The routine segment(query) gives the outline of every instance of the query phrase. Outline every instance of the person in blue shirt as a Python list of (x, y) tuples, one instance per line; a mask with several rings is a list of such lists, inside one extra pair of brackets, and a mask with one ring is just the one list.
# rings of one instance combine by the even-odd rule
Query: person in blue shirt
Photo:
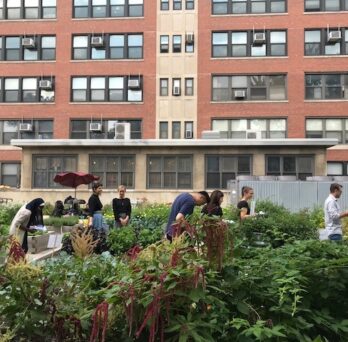
[(173, 233), (173, 229), (172, 225), (176, 222), (181, 222), (185, 221), (186, 216), (188, 216), (192, 214), (195, 206), (200, 206), (210, 202), (210, 197), (206, 191), (199, 191), (201, 192), (189, 193), (183, 193), (176, 197), (172, 205), (167, 225), (166, 230), (166, 236), (169, 241), (172, 241)]

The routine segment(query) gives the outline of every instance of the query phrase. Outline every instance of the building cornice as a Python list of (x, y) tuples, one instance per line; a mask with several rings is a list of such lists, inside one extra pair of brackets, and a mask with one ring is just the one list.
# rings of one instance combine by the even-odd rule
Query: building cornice
[(326, 138), (322, 139), (134, 139), (126, 140), (104, 139), (47, 139), (43, 140), (35, 139), (15, 139), (11, 140), (11, 145), (21, 147), (59, 147), (63, 146), (78, 147), (117, 147), (190, 147), (224, 147), (233, 146), (238, 147), (261, 146), (272, 146), (276, 147), (293, 146), (313, 147), (314, 146), (330, 147), (338, 144), (338, 139), (331, 138), (329, 139)]

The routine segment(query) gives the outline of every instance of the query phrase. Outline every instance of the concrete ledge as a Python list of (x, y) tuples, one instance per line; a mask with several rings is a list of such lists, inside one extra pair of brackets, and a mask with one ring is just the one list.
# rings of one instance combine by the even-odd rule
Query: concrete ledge
[(28, 263), (29, 262), (35, 262), (47, 259), (56, 255), (59, 253), (62, 247), (60, 245), (60, 247), (49, 249), (46, 250), (39, 253), (33, 254), (28, 253), (27, 256)]

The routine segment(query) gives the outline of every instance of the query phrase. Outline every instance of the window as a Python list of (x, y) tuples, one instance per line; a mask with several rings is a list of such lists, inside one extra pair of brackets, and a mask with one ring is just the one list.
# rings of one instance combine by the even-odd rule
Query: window
[(95, 101), (102, 102), (142, 102), (142, 76), (94, 76), (92, 77), (86, 76), (84, 77), (72, 77), (72, 93), (71, 98), (72, 102), (91, 102)]
[(304, 5), (305, 3), (305, 11), (308, 12), (331, 11), (347, 11), (348, 9), (348, 1), (346, 0), (305, 0)]
[(348, 144), (348, 118), (306, 118), (306, 138), (337, 138), (340, 144)]
[(156, 156), (150, 155), (147, 159), (147, 188), (152, 189), (192, 189), (192, 179), (193, 159), (191, 155), (169, 156)]
[(168, 11), (169, 9), (169, 0), (161, 0), (161, 4), (160, 9), (164, 11)]
[(185, 95), (188, 96), (193, 96), (194, 94), (194, 79), (192, 78), (185, 78)]
[(185, 38), (185, 52), (189, 53), (193, 53), (194, 51), (194, 33), (186, 33)]
[(168, 139), (168, 122), (160, 122), (159, 125), (159, 138), (162, 139)]
[(94, 18), (117, 17), (143, 17), (144, 13), (144, 9), (143, 0), (73, 0), (73, 18)]
[(168, 87), (169, 87), (168, 83), (168, 81), (169, 83), (168, 78), (161, 78), (160, 81), (160, 96), (168, 96)]
[(347, 44), (348, 38), (348, 29), (329, 28), (331, 29), (323, 29), (305, 30), (305, 55), (308, 56), (333, 55), (348, 55), (348, 48)]
[(184, 138), (187, 139), (193, 139), (194, 135), (193, 126), (193, 122), (191, 121), (185, 121), (184, 126), (185, 127), (184, 130), (185, 134)]
[(313, 176), (314, 164), (314, 156), (305, 156), (283, 155), (269, 155), (264, 158), (266, 158), (266, 175), (291, 175), (296, 177), (301, 180), (306, 180), (306, 176), (307, 177)]
[[(44, 77), (24, 77), (18, 78), (18, 77), (9, 78), (0, 78), (0, 89), (4, 89), (4, 92), (0, 92), (0, 102), (54, 102), (54, 78)], [(44, 81), (46, 87), (41, 87), (41, 81)]]
[(73, 36), (73, 54), (72, 58), (76, 60), (97, 59), (143, 59), (143, 34), (129, 34), (103, 34), (83, 35)]
[(205, 155), (205, 187), (209, 189), (226, 189), (228, 180), (233, 180), (239, 175), (252, 175), (251, 164), (252, 156), (242, 155), (244, 156), (232, 155)]
[(175, 96), (180, 96), (181, 94), (181, 79), (173, 78), (172, 83), (173, 81), (172, 86), (172, 95)]
[(328, 161), (327, 164), (327, 175), (330, 176), (348, 176), (348, 162), (346, 161), (342, 162), (338, 162)]
[(173, 0), (173, 10), (181, 10), (182, 8), (182, 0)]
[(167, 35), (161, 35), (160, 38), (160, 51), (161, 53), (165, 53), (169, 52), (169, 36)]
[(252, 57), (275, 56), (287, 56), (287, 35), (286, 31), (270, 30), (263, 31), (257, 32), (259, 31), (248, 30), (250, 31), (242, 31), (212, 32), (212, 57), (216, 58), (223, 57)]
[(281, 139), (287, 137), (287, 123), (286, 119), (281, 119), (275, 118), (269, 119), (259, 118), (247, 119), (241, 118), (243, 119), (212, 119), (212, 130), (220, 132), (220, 137), (226, 139), (243, 139), (247, 138), (247, 131), (251, 131), (260, 132), (262, 139)]
[(185, 3), (185, 9), (188, 10), (193, 10), (194, 8), (194, 0), (186, 0)]
[(342, 99), (348, 99), (348, 91), (344, 90), (348, 88), (348, 74), (305, 74), (305, 81), (306, 93), (305, 98), (308, 100), (319, 100)]
[(56, 42), (56, 36), (28, 36), (6, 37), (0, 37), (0, 49), (4, 46), (4, 52), (0, 54), (0, 60), (7, 60), (11, 61), (16, 60), (23, 60), (27, 61), (36, 60), (55, 60)]
[(0, 2), (0, 19), (3, 20), (34, 19), (52, 19), (56, 18), (56, 0), (4, 0)]
[(73, 172), (77, 171), (77, 156), (71, 155), (56, 155), (52, 156), (42, 155), (33, 155), (33, 175), (32, 188), (61, 188), (62, 186), (57, 183), (53, 181), (55, 175), (60, 172)]
[(264, 101), (268, 100), (273, 101), (286, 100), (286, 75), (238, 75), (233, 76), (227, 75), (224, 76), (212, 76), (212, 101), (239, 101), (243, 100), (256, 101)]
[(180, 53), (181, 51), (182, 42), (182, 38), (181, 35), (173, 35), (173, 53)]
[(212, 14), (218, 15), (231, 14), (238, 14), (236, 15), (251, 13), (255, 14), (266, 13), (283, 13), (287, 11), (287, 0), (212, 0)]
[[(141, 126), (142, 124), (141, 120), (109, 119), (104, 119), (100, 122), (100, 117), (98, 118), (94, 118), (91, 120), (71, 120), (70, 127), (70, 139), (115, 139), (115, 124), (118, 123), (126, 122), (130, 123), (130, 139), (141, 139), (142, 135), (142, 130)], [(101, 131), (94, 131), (90, 130), (90, 123), (101, 123)]]
[(19, 188), (20, 186), (20, 181), (21, 165), (18, 163), (0, 162), (0, 168), (1, 172), (0, 177), (0, 184), (12, 187)]
[(181, 122), (177, 121), (173, 121), (175, 122), (172, 122), (172, 139), (180, 139), (181, 137)]
[(90, 172), (95, 175), (100, 177), (100, 180), (105, 188), (114, 189), (120, 185), (124, 185), (128, 188), (134, 188), (135, 168), (135, 156), (131, 155), (107, 155), (109, 156), (101, 155), (90, 155)]

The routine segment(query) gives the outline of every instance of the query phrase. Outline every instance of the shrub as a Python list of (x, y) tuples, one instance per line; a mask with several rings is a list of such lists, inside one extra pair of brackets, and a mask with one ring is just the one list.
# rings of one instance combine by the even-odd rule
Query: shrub
[(66, 226), (72, 226), (79, 223), (79, 217), (77, 216), (64, 216), (60, 217), (50, 217), (45, 219), (44, 222), (46, 226), (53, 226), (57, 227)]
[(124, 253), (134, 246), (136, 243), (136, 236), (135, 232), (133, 228), (129, 226), (126, 227), (111, 229), (107, 237), (107, 244), (109, 248), (110, 252), (116, 255), (119, 255)]

